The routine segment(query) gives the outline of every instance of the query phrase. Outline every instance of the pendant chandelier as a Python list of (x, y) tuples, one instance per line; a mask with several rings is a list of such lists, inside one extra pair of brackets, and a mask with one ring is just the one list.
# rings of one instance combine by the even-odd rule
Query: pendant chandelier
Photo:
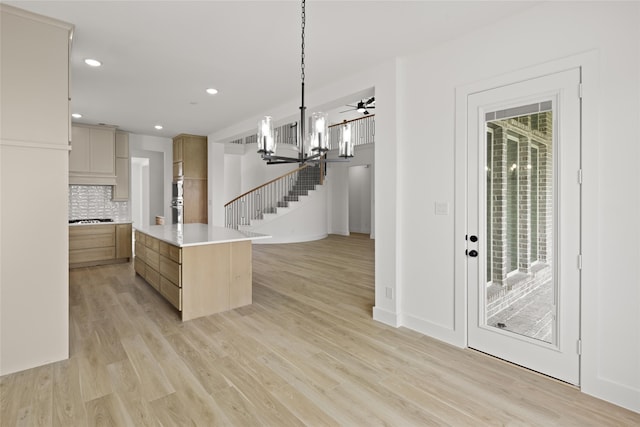
[[(298, 157), (288, 157), (276, 155), (277, 139), (278, 135), (274, 133), (273, 121), (271, 116), (265, 116), (258, 126), (258, 152), (268, 164), (297, 163), (303, 164), (312, 161), (328, 161), (324, 157), (329, 148), (329, 131), (328, 114), (320, 112), (314, 112), (311, 116), (311, 128), (309, 133), (305, 133), (306, 115), (306, 107), (304, 102), (305, 88), (305, 27), (306, 23), (305, 8), (305, 0), (301, 1), (301, 95), (300, 120), (297, 124)], [(351, 137), (350, 124), (346, 123), (339, 127), (339, 157), (346, 159), (353, 156), (354, 151)]]

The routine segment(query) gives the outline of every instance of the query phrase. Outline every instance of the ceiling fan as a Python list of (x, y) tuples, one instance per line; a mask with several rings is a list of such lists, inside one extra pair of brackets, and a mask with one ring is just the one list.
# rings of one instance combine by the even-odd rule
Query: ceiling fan
[(361, 100), (355, 105), (347, 105), (348, 107), (352, 107), (351, 109), (342, 111), (339, 113), (344, 113), (350, 111), (357, 111), (366, 115), (370, 114), (368, 110), (375, 108), (375, 97), (369, 97), (371, 98)]

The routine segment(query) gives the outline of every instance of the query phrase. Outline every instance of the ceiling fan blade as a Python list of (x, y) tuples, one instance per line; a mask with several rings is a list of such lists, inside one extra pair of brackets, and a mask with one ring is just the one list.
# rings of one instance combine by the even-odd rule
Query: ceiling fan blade
[(343, 113), (351, 111), (353, 111), (356, 109), (350, 109), (348, 110), (341, 111), (338, 113)]
[(375, 97), (372, 97), (370, 98), (364, 103), (368, 106), (374, 103), (375, 103)]

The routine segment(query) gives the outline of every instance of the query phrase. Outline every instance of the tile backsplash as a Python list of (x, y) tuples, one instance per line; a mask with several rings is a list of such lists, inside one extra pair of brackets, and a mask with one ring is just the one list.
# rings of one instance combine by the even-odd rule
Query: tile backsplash
[(127, 201), (112, 201), (113, 186), (87, 185), (69, 185), (68, 210), (70, 219), (112, 218), (115, 221), (127, 221), (131, 219), (130, 210), (130, 203)]

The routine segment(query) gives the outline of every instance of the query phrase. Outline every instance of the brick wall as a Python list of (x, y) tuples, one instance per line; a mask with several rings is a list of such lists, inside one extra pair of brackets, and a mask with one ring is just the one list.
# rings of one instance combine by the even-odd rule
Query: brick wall
[(552, 207), (553, 198), (552, 119), (552, 112), (543, 112), (510, 119), (492, 121), (487, 123), (492, 135), (491, 152), (488, 156), (491, 164), (487, 165), (488, 176), (487, 201), (490, 206), (490, 224), (486, 230), (490, 232), (488, 266), (492, 283), (500, 286), (505, 285), (509, 274), (522, 273), (526, 275), (531, 272), (531, 266), (535, 261), (548, 262), (552, 259), (553, 212)]

